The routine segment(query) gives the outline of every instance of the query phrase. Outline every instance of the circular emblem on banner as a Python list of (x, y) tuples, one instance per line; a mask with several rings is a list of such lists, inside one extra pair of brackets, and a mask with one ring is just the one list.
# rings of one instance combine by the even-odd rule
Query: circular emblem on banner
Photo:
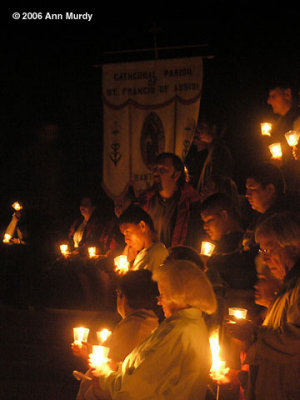
[(142, 157), (145, 164), (150, 169), (154, 165), (157, 155), (164, 151), (165, 147), (165, 137), (163, 125), (161, 120), (155, 112), (151, 112), (145, 119), (143, 124), (140, 144)]

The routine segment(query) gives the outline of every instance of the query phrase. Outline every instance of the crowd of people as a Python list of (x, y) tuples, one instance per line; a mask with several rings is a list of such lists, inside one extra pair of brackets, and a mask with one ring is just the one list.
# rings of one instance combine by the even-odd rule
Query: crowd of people
[[(56, 263), (73, 262), (88, 305), (94, 301), (95, 307), (116, 306), (121, 318), (112, 335), (104, 345), (109, 347), (109, 361), (95, 369), (88, 359), (89, 344), (72, 345), (74, 355), (85, 358), (87, 371), (81, 381), (77, 399), (156, 399), (214, 399), (210, 384), (211, 353), (208, 338), (215, 329), (219, 329), (222, 354), (230, 370), (225, 382), (217, 381), (223, 397), (231, 400), (297, 400), (300, 395), (300, 242), (299, 174), (300, 170), (298, 145), (292, 149), (286, 145), (284, 135), (287, 131), (299, 129), (300, 111), (295, 104), (290, 86), (278, 85), (270, 89), (268, 101), (279, 118), (272, 131), (276, 140), (282, 143), (283, 155), (280, 162), (269, 158), (248, 168), (244, 181), (245, 195), (240, 192), (233, 178), (234, 165), (232, 156), (214, 122), (205, 116), (200, 116), (193, 143), (185, 160), (172, 153), (159, 153), (152, 168), (153, 186), (136, 196), (131, 187), (124, 197), (115, 201), (115, 211), (110, 214), (101, 211), (91, 195), (87, 194), (81, 198), (80, 215), (70, 227), (68, 238), (68, 253), (57, 258)], [(114, 258), (120, 255), (127, 256), (128, 272), (121, 274), (115, 272)], [(230, 307), (247, 308), (247, 318), (239, 320), (227, 314)], [(89, 247), (96, 247), (97, 257), (82, 269), (82, 263)], [(204, 240), (215, 244), (211, 257), (201, 253), (201, 244)]]

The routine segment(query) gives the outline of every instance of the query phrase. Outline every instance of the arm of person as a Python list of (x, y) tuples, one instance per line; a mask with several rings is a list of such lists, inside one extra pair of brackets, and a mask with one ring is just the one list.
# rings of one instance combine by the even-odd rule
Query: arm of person
[(277, 328), (273, 329), (267, 326), (260, 327), (257, 334), (257, 340), (253, 347), (249, 351), (248, 356), (252, 359), (259, 359), (262, 354), (264, 358), (272, 359), (275, 362), (287, 362), (300, 356), (300, 285), (299, 282), (292, 295), (292, 301), (287, 310), (287, 321)]

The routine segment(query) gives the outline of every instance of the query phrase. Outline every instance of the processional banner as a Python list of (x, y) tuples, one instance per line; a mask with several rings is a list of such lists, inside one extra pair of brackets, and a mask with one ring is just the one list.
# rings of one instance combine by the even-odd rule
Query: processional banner
[(203, 66), (201, 57), (146, 61), (130, 63), (107, 64), (103, 65), (102, 73), (103, 115), (103, 177), (102, 184), (105, 191), (112, 199), (116, 199), (124, 194), (131, 183), (137, 195), (143, 190), (151, 186), (151, 167), (157, 155), (162, 152), (172, 152), (184, 159), (191, 143), (198, 117), (202, 88)]

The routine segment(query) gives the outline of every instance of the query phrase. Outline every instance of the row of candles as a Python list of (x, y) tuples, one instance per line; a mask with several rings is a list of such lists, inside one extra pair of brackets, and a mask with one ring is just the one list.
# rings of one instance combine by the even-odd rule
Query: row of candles
[[(121, 255), (114, 258), (115, 272), (119, 274), (125, 274), (129, 269), (129, 263), (126, 255)], [(203, 241), (201, 244), (201, 250), (200, 254), (204, 256), (209, 257), (211, 256), (215, 247), (216, 246), (212, 243), (207, 241)], [(67, 257), (71, 254), (69, 250), (69, 246), (66, 244), (61, 244), (60, 247), (61, 254), (66, 257)], [(97, 248), (95, 247), (89, 247), (88, 250), (88, 257), (92, 259), (97, 257)]]
[[(215, 381), (225, 383), (228, 381), (227, 375), (229, 371), (225, 361), (221, 360), (220, 355), (219, 330), (215, 330), (212, 334), (209, 339), (212, 358), (212, 363), (210, 373), (211, 378)], [(105, 328), (95, 334), (100, 345), (93, 345), (92, 351), (89, 355), (90, 366), (96, 369), (100, 369), (107, 364), (109, 360), (108, 355), (110, 347), (102, 346), (112, 333), (110, 330)], [(89, 329), (84, 327), (73, 327), (74, 342), (78, 347), (82, 347), (83, 343), (87, 343), (89, 333)], [(247, 315), (247, 309), (231, 307), (228, 312), (230, 316), (233, 316), (238, 319), (246, 319)], [(233, 323), (237, 323), (234, 320)]]
[[(295, 130), (291, 130), (285, 133), (285, 137), (289, 146), (294, 148), (294, 147), (298, 145), (299, 140), (300, 136), (300, 132)], [(279, 161), (282, 157), (282, 150), (281, 145), (278, 141), (278, 143), (274, 143), (268, 146), (269, 149), (271, 153), (273, 159), (278, 159)], [(267, 136), (271, 137), (272, 125), (272, 124), (267, 122), (263, 122), (262, 124), (261, 122), (261, 133), (263, 136)]]

